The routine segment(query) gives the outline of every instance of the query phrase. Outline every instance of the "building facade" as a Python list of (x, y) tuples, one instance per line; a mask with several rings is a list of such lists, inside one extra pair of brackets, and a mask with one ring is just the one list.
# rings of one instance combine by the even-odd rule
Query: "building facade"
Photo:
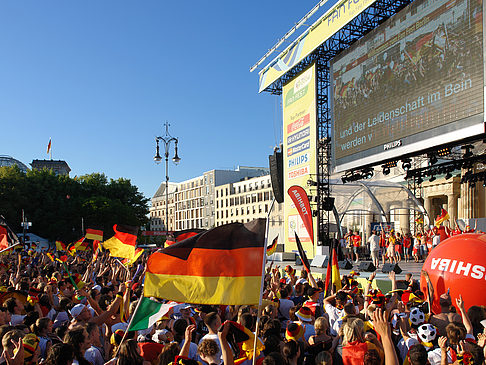
[[(256, 177), (269, 174), (268, 168), (258, 167), (239, 167), (234, 170), (212, 170), (205, 172), (200, 176), (189, 179), (179, 183), (175, 183), (169, 192), (173, 194), (172, 199), (169, 197), (169, 218), (168, 231), (177, 231), (187, 229), (209, 229), (217, 226), (216, 217), (216, 188), (223, 185), (237, 182), (246, 178)], [(165, 182), (163, 182), (152, 199), (152, 206), (150, 209), (150, 230), (164, 230), (165, 213), (161, 214), (165, 209), (165, 192)]]
[(71, 170), (69, 166), (66, 162), (67, 161), (59, 160), (33, 160), (31, 164), (33, 170), (35, 169), (39, 170), (46, 169), (53, 171), (56, 175), (64, 175), (69, 176), (69, 174)]

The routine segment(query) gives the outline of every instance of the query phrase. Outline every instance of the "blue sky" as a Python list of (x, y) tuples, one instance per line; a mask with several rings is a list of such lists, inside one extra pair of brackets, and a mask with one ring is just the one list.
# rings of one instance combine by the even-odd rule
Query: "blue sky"
[(171, 164), (169, 171), (170, 181), (181, 181), (201, 174), (210, 169), (232, 169), (238, 166), (268, 166), (268, 156), (281, 138), (280, 98), (264, 93), (258, 95), (258, 74), (248, 70), (282, 36), (315, 5), (318, 1), (190, 1), (186, 2), (106, 0), (99, 1), (29, 0), (0, 2), (0, 124), (2, 128), (0, 154), (10, 155), (28, 164), (34, 159), (48, 158), (46, 151), (48, 141), (52, 136), (53, 158), (67, 161), (72, 170), (71, 176), (103, 171), (110, 178), (128, 177), (146, 197), (151, 197), (165, 176), (164, 166), (154, 164), (155, 136), (164, 134), (164, 122), (169, 120), (171, 134), (180, 138), (179, 153), (182, 160), (177, 167)]

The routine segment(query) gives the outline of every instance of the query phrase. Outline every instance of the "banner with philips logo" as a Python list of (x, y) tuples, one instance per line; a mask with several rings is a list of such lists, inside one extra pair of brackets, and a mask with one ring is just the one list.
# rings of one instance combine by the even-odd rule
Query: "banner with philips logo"
[[(310, 178), (316, 180), (317, 168), (317, 128), (316, 105), (316, 72), (314, 64), (283, 87), (283, 103), (284, 177), (284, 189), (291, 194), (292, 189), (298, 187), (303, 190), (299, 194), (309, 196), (316, 195), (316, 191), (310, 191), (307, 182)], [(286, 252), (297, 250), (296, 240), (294, 232), (296, 232), (308, 257), (311, 258), (315, 255), (313, 243), (317, 240), (314, 231), (308, 229), (317, 223), (317, 218), (312, 218), (312, 209), (317, 210), (316, 204), (307, 208), (304, 221), (298, 205), (287, 195), (284, 203), (285, 231), (284, 243)]]

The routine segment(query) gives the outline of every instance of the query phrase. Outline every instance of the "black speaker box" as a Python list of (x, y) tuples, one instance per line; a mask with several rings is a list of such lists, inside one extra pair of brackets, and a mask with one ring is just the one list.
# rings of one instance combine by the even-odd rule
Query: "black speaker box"
[(377, 269), (376, 268), (372, 262), (368, 262), (365, 261), (361, 262), (358, 269), (359, 271), (368, 272), (373, 272)]
[(350, 270), (353, 268), (353, 264), (348, 260), (344, 260), (342, 261), (338, 261), (338, 263), (339, 269)]
[(269, 155), (269, 160), (270, 174), (272, 186), (273, 193), (275, 198), (278, 203), (284, 203), (283, 182), (283, 157), (282, 152), (275, 151), (273, 155)]
[(323, 201), (322, 208), (323, 210), (328, 211), (332, 211), (334, 206), (335, 198), (331, 197), (325, 197)]
[(298, 256), (296, 256), (295, 265), (296, 266), (302, 266), (302, 262), (300, 257)]
[(388, 273), (392, 271), (393, 271), (397, 274), (399, 274), (403, 271), (402, 270), (398, 265), (399, 264), (385, 263), (382, 268), (382, 272), (384, 273)]

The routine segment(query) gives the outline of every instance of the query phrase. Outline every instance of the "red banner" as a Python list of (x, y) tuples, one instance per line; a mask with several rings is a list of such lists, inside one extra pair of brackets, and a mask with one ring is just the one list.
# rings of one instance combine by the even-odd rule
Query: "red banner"
[(172, 231), (166, 232), (168, 231), (142, 231), (142, 236), (166, 236), (168, 232), (169, 234), (173, 233)]
[(299, 186), (294, 185), (289, 188), (288, 192), (302, 220), (312, 243), (314, 244), (313, 225), (312, 217), (312, 213), (309, 201), (307, 194), (303, 188)]

